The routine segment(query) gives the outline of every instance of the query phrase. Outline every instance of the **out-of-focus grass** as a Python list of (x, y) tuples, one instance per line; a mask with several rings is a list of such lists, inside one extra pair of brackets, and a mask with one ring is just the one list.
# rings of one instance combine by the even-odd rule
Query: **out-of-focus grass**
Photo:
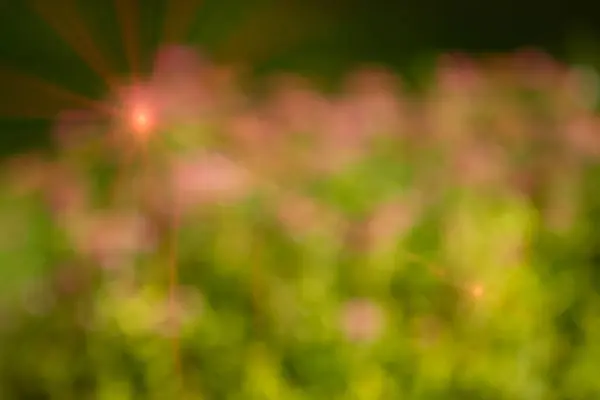
[[(597, 157), (600, 151), (593, 75), (530, 53), (499, 57), (478, 63), (452, 56), (441, 61), (434, 78), (421, 95), (408, 95), (393, 76), (375, 69), (349, 76), (344, 92), (326, 97), (298, 79), (285, 78), (261, 101), (242, 94), (226, 70), (204, 66), (201, 74), (158, 76), (152, 83), (155, 123), (148, 131), (119, 118), (106, 126), (91, 122), (77, 125), (69, 114), (57, 126), (57, 154), (21, 156), (4, 164), (0, 194), (0, 399), (170, 399), (441, 399), (458, 398), (513, 399), (593, 398), (600, 393), (596, 378), (599, 319), (596, 268)], [(176, 264), (179, 279), (175, 287), (168, 276)]]

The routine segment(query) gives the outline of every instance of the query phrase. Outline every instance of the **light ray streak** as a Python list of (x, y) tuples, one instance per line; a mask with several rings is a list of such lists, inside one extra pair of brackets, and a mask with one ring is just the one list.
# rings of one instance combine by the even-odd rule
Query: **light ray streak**
[(0, 98), (0, 117), (33, 118), (51, 118), (64, 109), (91, 109), (103, 112), (109, 112), (108, 105), (99, 102), (38, 77), (14, 70), (0, 65), (0, 85), (3, 89), (3, 94)]
[(52, 27), (62, 40), (64, 40), (91, 69), (109, 85), (112, 77), (115, 70), (104, 54), (97, 45), (86, 25), (84, 20), (78, 10), (75, 0), (57, 0), (53, 1), (43, 0), (32, 0), (30, 3), (34, 11), (47, 23)]
[(161, 37), (166, 43), (179, 43), (183, 42), (188, 34), (197, 12), (202, 2), (201, 0), (183, 0), (177, 1), (173, 0), (171, 1), (166, 1), (166, 7), (163, 25), (163, 33)]
[(141, 72), (141, 68), (140, 62), (141, 56), (140, 41), (139, 32), (140, 28), (139, 9), (140, 4), (138, 0), (114, 0), (115, 8), (121, 31), (122, 38), (123, 38), (126, 56), (129, 66), (130, 72), (135, 75)]
[[(221, 47), (222, 54), (227, 58), (243, 59), (252, 64), (259, 63), (305, 38), (309, 32), (306, 28), (306, 20), (310, 20), (311, 31), (322, 28), (322, 23), (318, 16), (304, 14), (301, 9), (284, 8), (280, 5), (279, 7), (266, 7), (255, 9), (251, 15), (224, 41)], [(302, 14), (302, 18), (292, 19), (293, 15), (298, 16)]]

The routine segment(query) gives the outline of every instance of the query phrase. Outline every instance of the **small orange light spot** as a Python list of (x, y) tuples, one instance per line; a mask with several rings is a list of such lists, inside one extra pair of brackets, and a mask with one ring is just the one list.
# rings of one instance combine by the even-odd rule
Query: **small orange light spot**
[(484, 289), (482, 285), (478, 284), (474, 286), (473, 286), (471, 290), (471, 294), (476, 298), (480, 298), (484, 293)]
[(147, 114), (141, 113), (139, 114), (138, 114), (136, 118), (136, 122), (138, 125), (139, 126), (146, 126), (148, 122)]
[(138, 108), (140, 109), (133, 110), (130, 121), (131, 127), (135, 132), (140, 133), (146, 133), (152, 129), (153, 121), (151, 114), (148, 109), (142, 108)]

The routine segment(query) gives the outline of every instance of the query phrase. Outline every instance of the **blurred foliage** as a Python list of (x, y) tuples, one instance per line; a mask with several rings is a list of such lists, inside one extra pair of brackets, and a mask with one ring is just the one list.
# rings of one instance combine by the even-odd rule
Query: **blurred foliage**
[(589, 399), (600, 395), (597, 382), (599, 316), (597, 253), (599, 123), (589, 71), (564, 66), (539, 53), (521, 53), (476, 63), (459, 57), (444, 58), (421, 94), (407, 94), (386, 71), (368, 70), (347, 77), (342, 92), (327, 96), (294, 80), (283, 80), (261, 100), (239, 94), (239, 83), (219, 81), (219, 70), (203, 70), (203, 85), (191, 80), (183, 87), (211, 101), (190, 104), (186, 91), (160, 87), (161, 95), (174, 101), (151, 129), (126, 115), (104, 125), (92, 122), (67, 125), (56, 133), (55, 152), (16, 156), (4, 161), (0, 193), (0, 399), (173, 399)]

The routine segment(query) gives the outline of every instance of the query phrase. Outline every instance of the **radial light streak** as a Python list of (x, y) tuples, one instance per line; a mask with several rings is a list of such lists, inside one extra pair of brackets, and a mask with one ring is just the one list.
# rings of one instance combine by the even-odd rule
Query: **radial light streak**
[(202, 2), (201, 0), (189, 0), (187, 1), (166, 1), (166, 7), (163, 25), (163, 32), (162, 39), (167, 43), (180, 43), (185, 41), (195, 17), (196, 13)]
[(54, 1), (42, 0), (33, 0), (30, 4), (36, 13), (55, 30), (60, 37), (64, 40), (93, 71), (105, 81), (107, 85), (110, 85), (112, 75), (115, 70), (111, 64), (97, 45), (86, 25), (85, 21), (79, 11), (75, 0), (58, 0)]
[(4, 95), (0, 101), (0, 117), (27, 118), (51, 118), (57, 115), (61, 110), (83, 108), (96, 110), (102, 112), (109, 112), (107, 105), (47, 81), (41, 78), (13, 70), (0, 65), (0, 85), (3, 89)]
[(114, 0), (115, 8), (120, 27), (125, 49), (126, 55), (130, 70), (134, 75), (140, 73), (141, 69), (140, 61), (141, 57), (139, 30), (140, 30), (139, 7), (139, 0)]
[[(252, 14), (225, 40), (220, 51), (227, 57), (232, 57), (236, 59), (243, 59), (253, 64), (262, 62), (279, 51), (283, 51), (305, 38), (307, 34), (312, 34), (317, 29), (322, 29), (323, 25), (318, 15), (307, 14), (302, 8), (294, 8), (293, 4), (284, 3), (286, 5), (272, 6), (267, 6), (253, 10)], [(309, 20), (311, 29), (305, 29)]]

